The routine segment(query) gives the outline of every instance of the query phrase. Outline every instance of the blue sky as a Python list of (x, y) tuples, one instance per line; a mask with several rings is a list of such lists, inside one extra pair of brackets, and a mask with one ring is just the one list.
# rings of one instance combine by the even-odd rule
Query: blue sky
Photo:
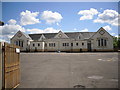
[[(9, 37), (3, 38), (1, 39), (4, 39), (12, 37), (18, 30), (16, 30), (17, 29), (24, 29), (20, 31), (22, 31), (26, 33), (43, 33), (56, 32), (60, 30), (61, 30), (64, 32), (78, 32), (82, 31), (89, 32), (95, 32), (101, 27), (105, 27), (106, 30), (111, 34), (115, 36), (118, 34), (118, 25), (116, 25), (116, 23), (115, 19), (117, 18), (118, 8), (118, 2), (73, 2), (75, 3), (71, 2), (3, 2), (2, 5), (2, 20), (4, 21), (6, 25), (5, 29), (7, 28), (8, 29), (6, 32), (6, 29), (3, 34), (7, 36), (8, 33)], [(15, 29), (15, 30), (10, 30), (9, 31), (14, 23), (13, 29)], [(31, 16), (31, 15), (35, 14), (35, 16)], [(24, 20), (26, 20), (27, 18), (28, 22)], [(30, 14), (31, 17), (29, 17)], [(22, 16), (21, 14), (22, 12)], [(10, 27), (9, 25), (10, 23)]]

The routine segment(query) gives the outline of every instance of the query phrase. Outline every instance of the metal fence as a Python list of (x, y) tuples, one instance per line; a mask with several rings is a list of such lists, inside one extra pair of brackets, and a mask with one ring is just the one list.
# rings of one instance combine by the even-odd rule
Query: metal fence
[(20, 82), (20, 55), (19, 51), (20, 47), (18, 46), (6, 43), (3, 43), (2, 46), (2, 62), (1, 60), (2, 64), (2, 88), (8, 88), (6, 89), (10, 88), (8, 89), (14, 88), (18, 86)]

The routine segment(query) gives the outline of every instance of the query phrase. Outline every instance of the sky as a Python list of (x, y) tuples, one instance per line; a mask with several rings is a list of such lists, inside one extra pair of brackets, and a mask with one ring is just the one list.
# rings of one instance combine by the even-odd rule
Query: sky
[(2, 35), (0, 35), (0, 40), (5, 41), (9, 41), (10, 38), (19, 30), (27, 34), (42, 33), (55, 33), (60, 31), (60, 30), (64, 32), (95, 32), (101, 27), (102, 27), (112, 35), (114, 36), (118, 36), (118, 29), (119, 25), (118, 22), (118, 18), (120, 18), (120, 16), (118, 12), (118, 2), (2, 2), (2, 21), (4, 21), (5, 25), (2, 27), (0, 27), (0, 31), (2, 31)]

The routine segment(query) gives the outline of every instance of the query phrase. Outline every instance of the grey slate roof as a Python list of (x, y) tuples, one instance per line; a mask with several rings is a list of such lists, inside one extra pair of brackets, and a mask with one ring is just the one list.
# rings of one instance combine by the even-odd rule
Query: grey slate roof
[(42, 35), (44, 35), (46, 39), (55, 38), (53, 37), (59, 33), (45, 33)]
[(71, 39), (76, 39), (80, 33), (81, 32), (67, 32), (69, 33), (64, 33)]
[[(42, 34), (29, 34), (29, 35), (32, 39), (33, 40), (39, 40), (42, 35)], [(43, 34), (45, 37), (47, 39), (53, 38), (57, 33), (43, 33)]]
[(33, 40), (39, 40), (42, 34), (29, 34), (29, 35), (32, 39)]
[[(82, 35), (84, 39), (88, 39), (96, 33), (97, 32), (66, 32), (65, 34), (71, 39), (76, 39), (80, 33)], [(43, 33), (43, 34), (47, 40), (48, 39), (55, 38), (53, 37), (59, 33)], [(33, 40), (39, 40), (42, 34), (29, 34), (29, 35), (32, 39)]]
[(84, 39), (88, 39), (96, 33), (97, 32), (79, 32), (83, 35)]

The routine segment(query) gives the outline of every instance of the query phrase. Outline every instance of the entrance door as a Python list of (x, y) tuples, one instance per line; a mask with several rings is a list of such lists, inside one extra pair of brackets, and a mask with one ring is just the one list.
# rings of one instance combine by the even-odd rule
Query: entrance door
[(91, 51), (91, 42), (87, 43), (88, 52), (89, 51)]

